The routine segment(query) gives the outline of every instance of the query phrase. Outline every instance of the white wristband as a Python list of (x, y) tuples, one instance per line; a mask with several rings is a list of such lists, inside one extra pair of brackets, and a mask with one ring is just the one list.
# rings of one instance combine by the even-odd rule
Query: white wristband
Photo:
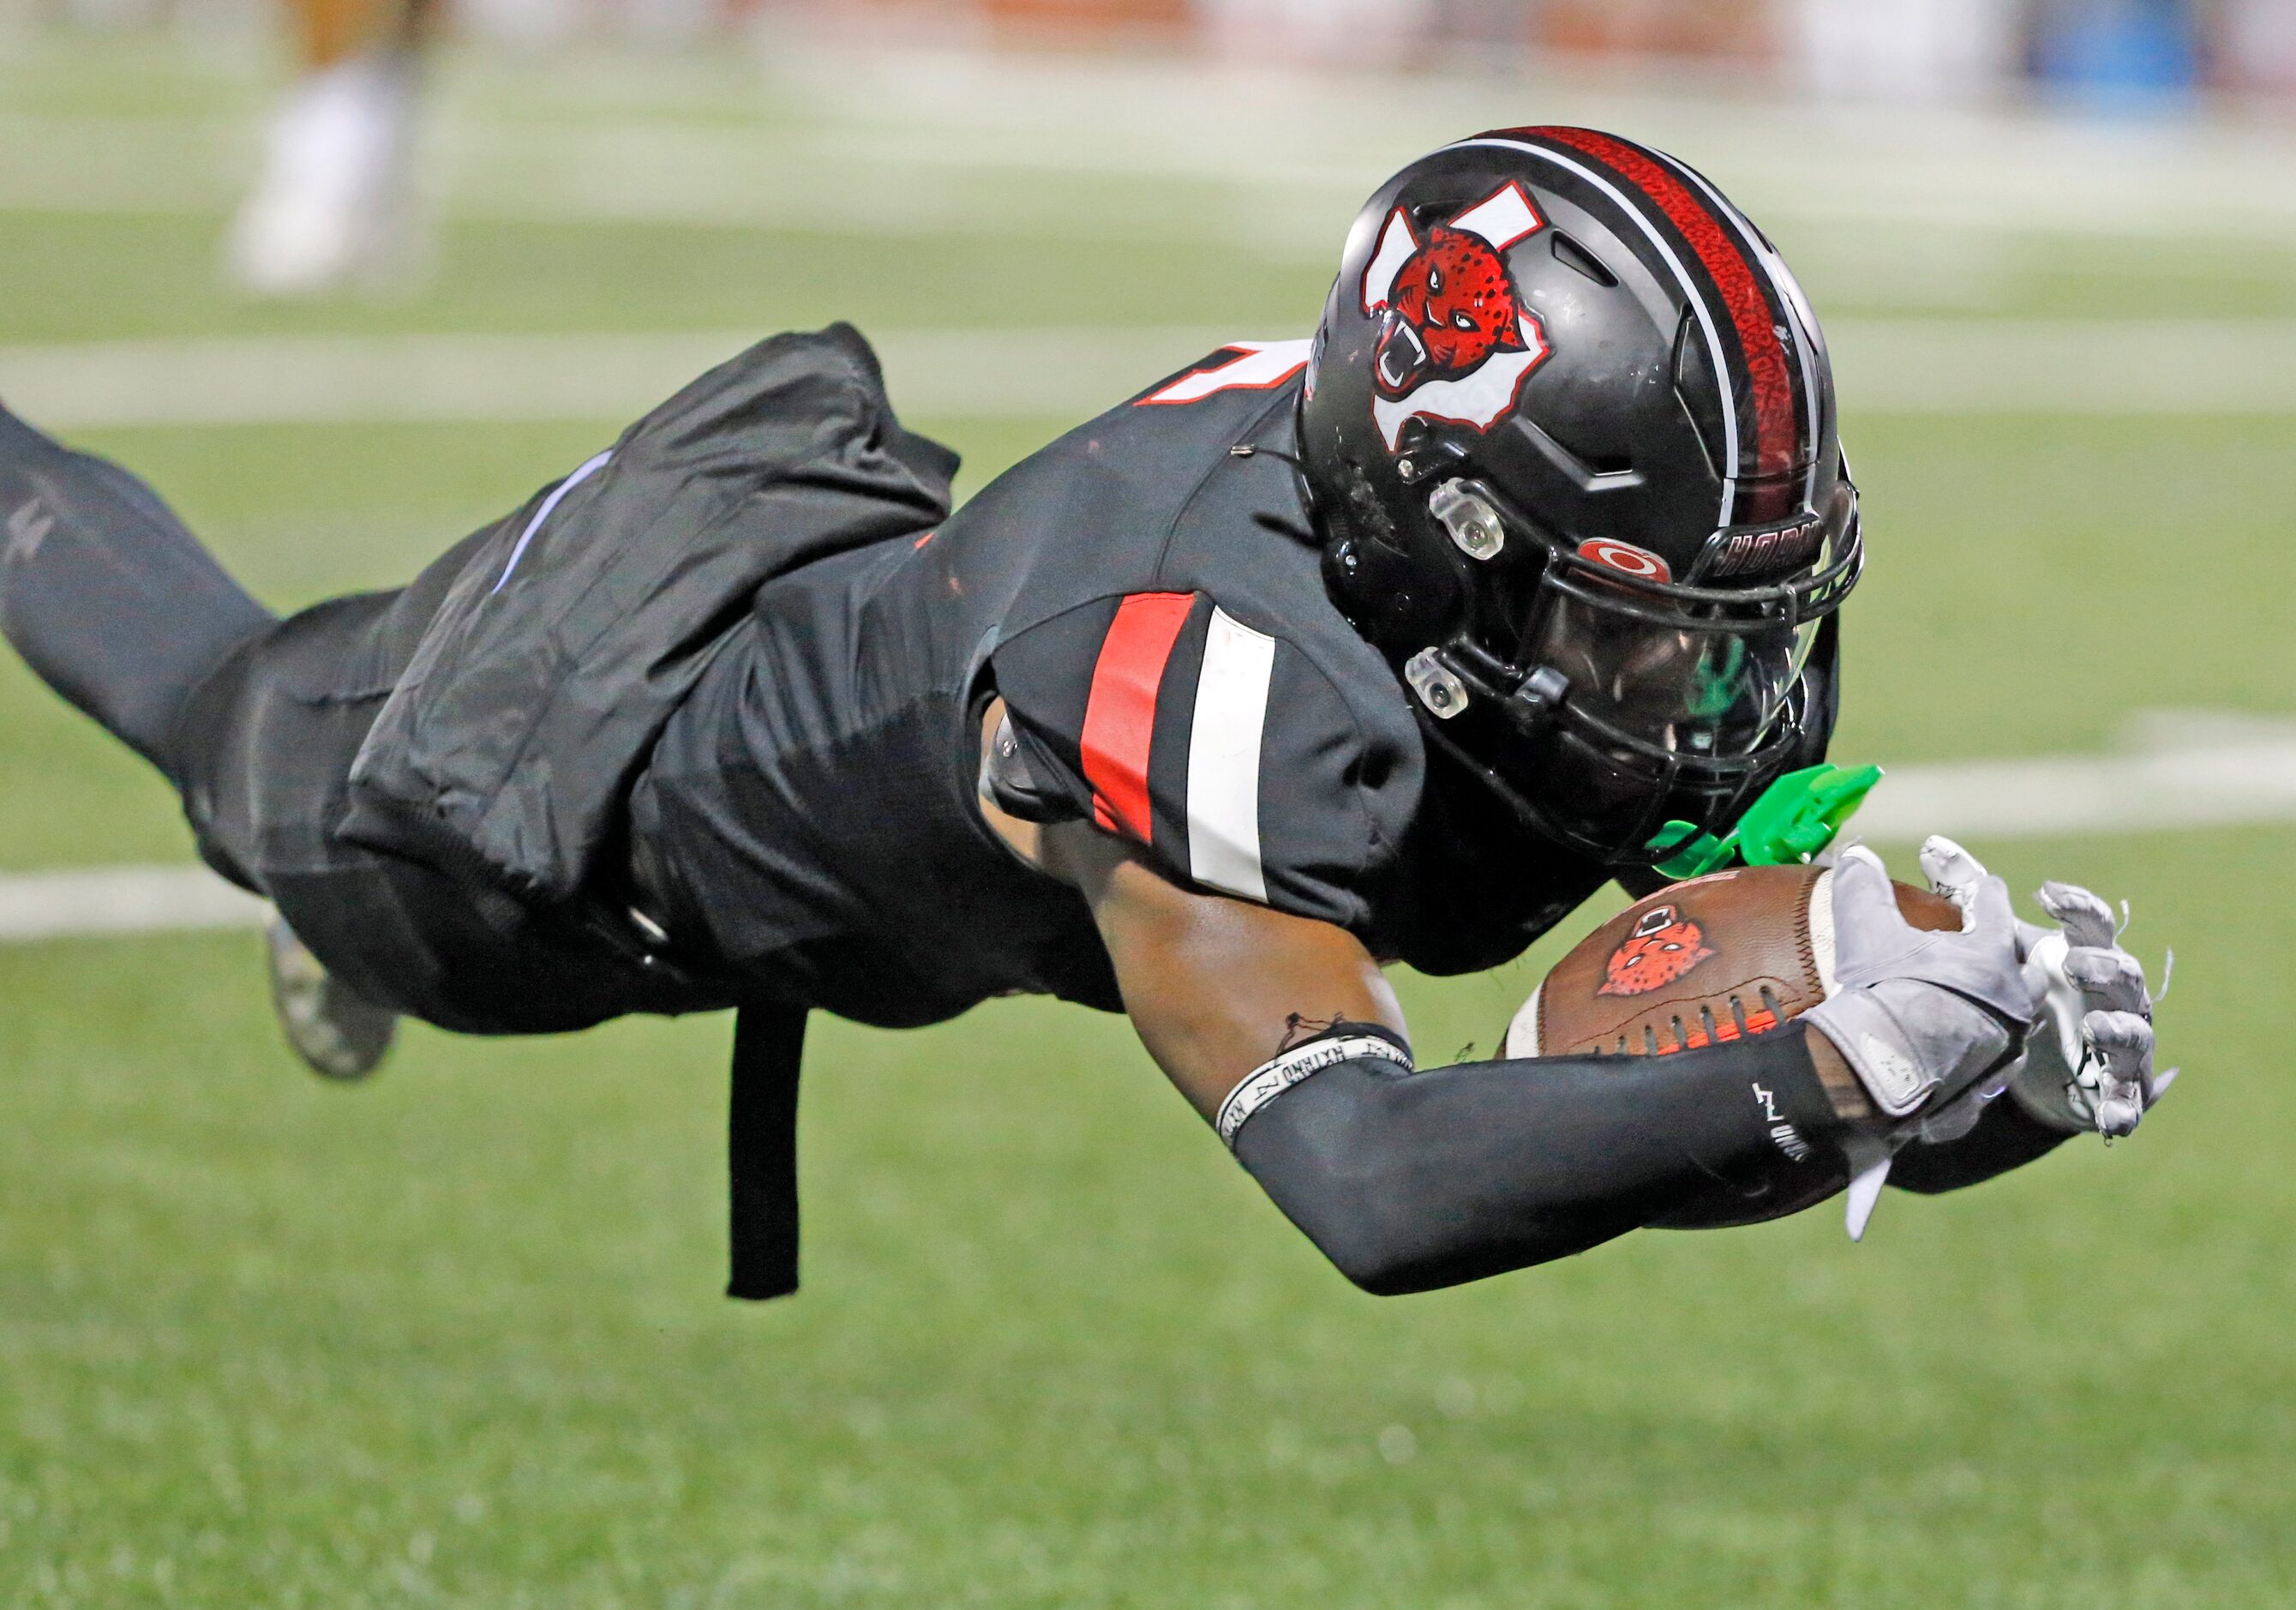
[(1215, 1121), (1221, 1139), (1233, 1149), (1236, 1135), (1244, 1122), (1271, 1100), (1320, 1071), (1343, 1062), (1374, 1057), (1399, 1064), (1406, 1072), (1414, 1070), (1409, 1053), (1382, 1036), (1367, 1034), (1321, 1039), (1301, 1045), (1263, 1064), (1235, 1086), (1221, 1104)]

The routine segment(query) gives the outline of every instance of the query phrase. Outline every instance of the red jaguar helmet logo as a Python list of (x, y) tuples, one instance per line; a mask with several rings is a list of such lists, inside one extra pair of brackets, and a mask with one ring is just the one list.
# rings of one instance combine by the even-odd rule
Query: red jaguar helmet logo
[(1362, 300), (1365, 315), (1384, 315), (1374, 359), (1374, 413), (1390, 451), (1398, 448), (1404, 424), (1412, 418), (1431, 419), (1485, 431), (1514, 410), (1524, 380), (1549, 353), (1538, 319), (1524, 307), (1503, 254), (1516, 242), (1546, 226), (1521, 186), (1512, 181), (1446, 224), (1431, 226), (1423, 240), (1402, 209), (1391, 212), (1364, 276)]
[(1645, 912), (1607, 960), (1605, 982), (1597, 989), (1596, 995), (1629, 996), (1644, 994), (1677, 980), (1716, 952), (1705, 945), (1700, 924), (1682, 916), (1672, 905), (1660, 905)]
[(1423, 378), (1428, 368), (1454, 376), (1468, 372), (1498, 349), (1527, 350), (1520, 327), (1521, 312), (1502, 258), (1480, 238), (1440, 226), (1431, 230), (1428, 241), (1399, 270), (1390, 297), (1393, 314), (1376, 349), (1375, 381), (1382, 394), (1400, 397)]

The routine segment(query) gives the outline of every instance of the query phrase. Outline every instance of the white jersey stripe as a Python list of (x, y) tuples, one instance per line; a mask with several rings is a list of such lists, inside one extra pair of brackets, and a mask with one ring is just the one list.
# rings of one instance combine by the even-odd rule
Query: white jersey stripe
[(1187, 772), (1188, 849), (1191, 877), (1199, 883), (1259, 901), (1267, 899), (1259, 824), (1259, 805), (1262, 742), (1274, 662), (1275, 639), (1242, 625), (1216, 606), (1210, 620), (1193, 715)]

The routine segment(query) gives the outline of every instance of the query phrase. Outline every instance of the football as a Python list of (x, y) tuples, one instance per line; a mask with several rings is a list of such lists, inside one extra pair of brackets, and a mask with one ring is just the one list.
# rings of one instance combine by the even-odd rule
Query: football
[[(1598, 1054), (1663, 1055), (1774, 1030), (1828, 997), (1834, 984), (1830, 868), (1805, 866), (1742, 867), (1676, 883), (1637, 901), (1582, 941), (1552, 970), (1511, 1023), (1504, 1047), (1509, 1056)], [(1962, 913), (1945, 897), (1901, 883), (1895, 885), (1899, 910), (1915, 928), (1958, 929)]]

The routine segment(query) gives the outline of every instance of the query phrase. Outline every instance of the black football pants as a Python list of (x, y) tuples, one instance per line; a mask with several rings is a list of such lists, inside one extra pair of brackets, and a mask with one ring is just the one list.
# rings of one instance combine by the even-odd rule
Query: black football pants
[(266, 898), (332, 972), (368, 998), (453, 1030), (493, 1033), (570, 1031), (632, 1011), (687, 1011), (726, 1004), (637, 956), (578, 914), (546, 916), (416, 862), (373, 851), (340, 838), (352, 760), (476, 538), (450, 550), (406, 588), (339, 598), (279, 620), (240, 587), (145, 484), (117, 465), (59, 446), (0, 407), (0, 630), (49, 686), (160, 768), (179, 792), (202, 858), (230, 880)]

